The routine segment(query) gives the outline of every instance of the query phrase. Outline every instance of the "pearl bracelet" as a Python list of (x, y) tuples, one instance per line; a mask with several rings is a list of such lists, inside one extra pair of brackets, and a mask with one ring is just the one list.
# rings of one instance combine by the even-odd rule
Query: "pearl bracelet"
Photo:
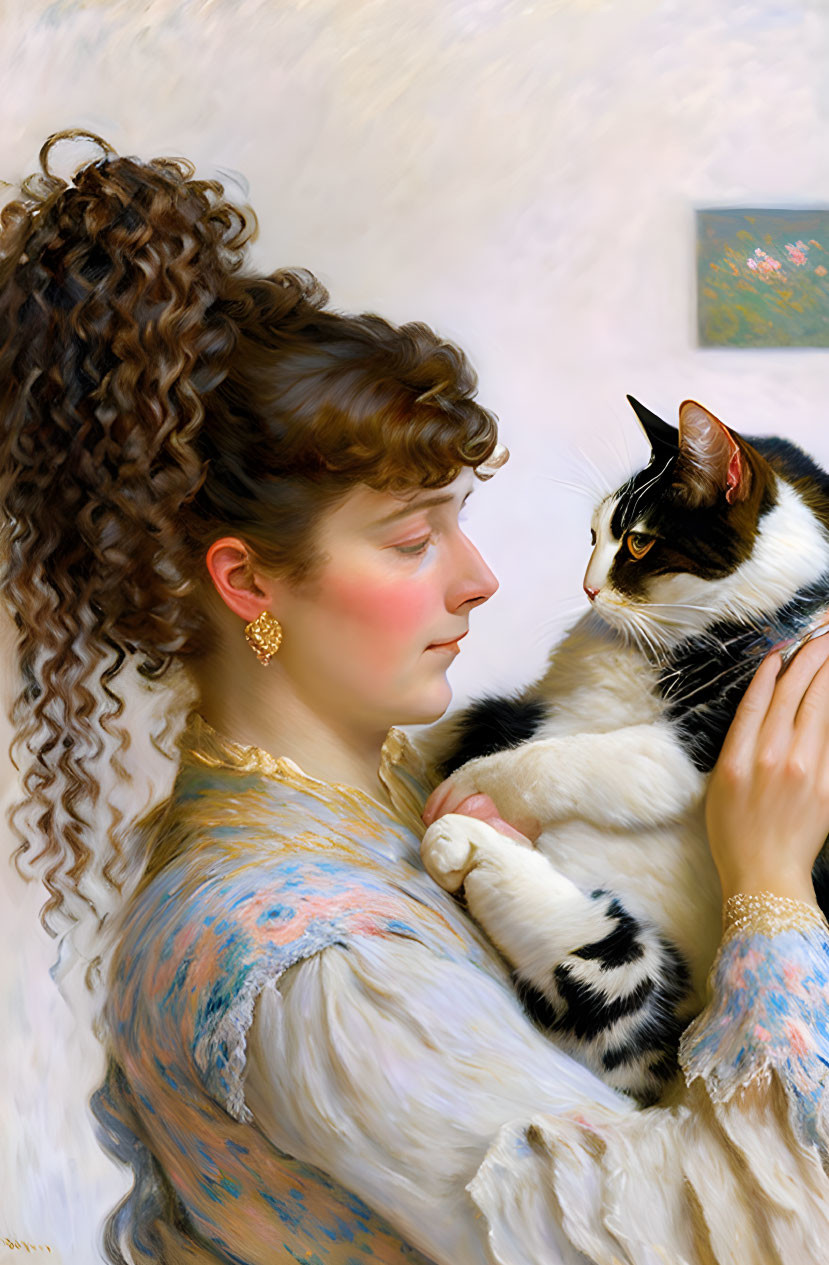
[(829, 932), (829, 926), (822, 912), (818, 907), (803, 901), (765, 891), (756, 893), (737, 893), (728, 897), (723, 906), (723, 941), (737, 934), (758, 934), (772, 936), (788, 930), (812, 931), (817, 930)]

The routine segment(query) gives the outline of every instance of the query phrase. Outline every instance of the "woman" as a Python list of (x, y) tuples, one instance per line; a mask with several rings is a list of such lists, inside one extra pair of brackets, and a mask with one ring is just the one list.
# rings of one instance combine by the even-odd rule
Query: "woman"
[[(49, 896), (45, 917), (87, 900), (98, 761), (123, 709), (113, 680), (128, 653), (154, 681), (183, 663), (196, 687), (197, 705), (176, 716), (178, 773), (172, 795), (127, 839), (113, 822), (105, 875), (118, 884), (140, 856), (143, 877), (125, 901), (114, 938), (103, 1029), (110, 1071), (93, 1104), (107, 1148), (135, 1169), (135, 1188), (107, 1224), (110, 1260), (262, 1263), (276, 1260), (484, 1262), (821, 1261), (828, 1225), (823, 1089), (829, 1049), (829, 947), (808, 874), (829, 822), (827, 638), (807, 647), (777, 684), (774, 656), (758, 672), (727, 743), (709, 798), (711, 841), (728, 898), (711, 1002), (683, 1042), (688, 1091), (673, 1106), (640, 1111), (546, 1041), (522, 1013), (503, 963), (455, 901), (428, 879), (417, 855), (431, 778), (396, 724), (436, 720), (450, 701), (446, 672), (475, 607), (495, 592), (496, 580), (457, 523), (466, 495), (497, 463), (494, 419), (473, 400), (474, 379), (462, 354), (425, 328), (327, 312), (324, 292), (304, 273), (251, 277), (240, 271), (249, 222), (183, 162), (104, 158), (79, 170), (68, 188), (47, 172), (51, 137), (40, 155), (45, 176), (4, 217), (0, 287), (2, 482), (9, 562), (2, 592), (17, 616), (24, 686), (14, 717), (31, 762), (25, 774)], [(459, 805), (497, 821), (493, 804)]]

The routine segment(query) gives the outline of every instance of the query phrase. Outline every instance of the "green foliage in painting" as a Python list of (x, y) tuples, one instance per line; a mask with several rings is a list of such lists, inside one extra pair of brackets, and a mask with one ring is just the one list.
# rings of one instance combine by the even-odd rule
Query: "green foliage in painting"
[(703, 346), (760, 347), (829, 347), (829, 210), (698, 210), (697, 215), (698, 312), (699, 343)]

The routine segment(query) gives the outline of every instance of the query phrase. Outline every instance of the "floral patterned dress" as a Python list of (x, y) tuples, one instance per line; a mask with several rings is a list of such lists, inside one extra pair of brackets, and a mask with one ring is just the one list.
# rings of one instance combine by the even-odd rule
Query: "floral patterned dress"
[(759, 1265), (824, 1263), (829, 1233), (827, 1082), (829, 1070), (829, 930), (807, 905), (755, 912), (728, 925), (712, 972), (710, 1004), (684, 1035), (680, 1057), (687, 1085), (666, 1105), (641, 1111), (555, 1047), (524, 1016), (506, 966), (460, 905), (428, 879), (419, 858), (420, 810), (431, 784), (404, 733), (390, 730), (379, 769), (394, 811), (363, 792), (309, 778), (292, 761), (226, 741), (196, 715), (181, 739), (182, 763), (164, 825), (167, 861), (131, 900), (123, 917), (105, 1016), (110, 1050), (109, 1075), (93, 1101), (103, 1145), (135, 1171), (133, 1191), (108, 1220), (107, 1251), (113, 1261), (354, 1264), (374, 1261), (450, 1265), (629, 1265)]

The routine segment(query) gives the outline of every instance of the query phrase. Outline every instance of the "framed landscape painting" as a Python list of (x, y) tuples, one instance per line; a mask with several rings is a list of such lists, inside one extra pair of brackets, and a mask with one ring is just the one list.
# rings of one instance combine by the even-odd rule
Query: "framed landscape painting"
[(696, 217), (698, 296), (697, 313), (699, 345), (713, 347), (829, 347), (829, 209), (727, 209), (698, 209)]

